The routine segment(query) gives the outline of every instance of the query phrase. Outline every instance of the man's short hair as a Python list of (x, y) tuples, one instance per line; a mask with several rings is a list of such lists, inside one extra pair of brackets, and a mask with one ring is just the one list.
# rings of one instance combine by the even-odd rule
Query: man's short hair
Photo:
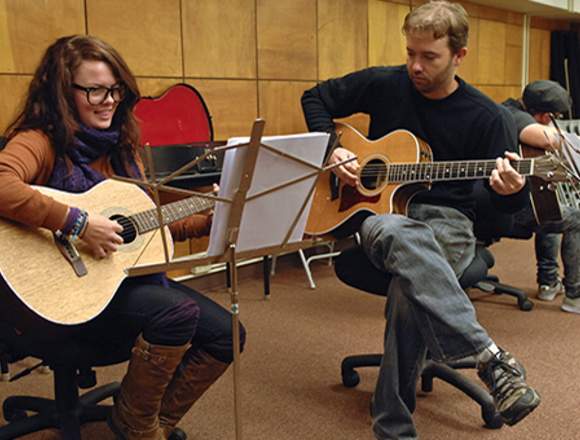
[(527, 111), (531, 114), (543, 113), (547, 112), (552, 113), (561, 113), (568, 112), (572, 103), (571, 97), (568, 93), (561, 85), (554, 81), (546, 80), (538, 80), (527, 85), (524, 90), (522, 98)]
[(452, 52), (456, 53), (462, 48), (467, 46), (469, 28), (468, 15), (463, 6), (457, 3), (452, 3), (442, 0), (430, 2), (422, 5), (412, 10), (405, 18), (402, 30), (405, 35), (412, 34), (416, 32), (432, 32), (434, 38), (438, 39), (448, 36), (449, 40), (449, 46)]

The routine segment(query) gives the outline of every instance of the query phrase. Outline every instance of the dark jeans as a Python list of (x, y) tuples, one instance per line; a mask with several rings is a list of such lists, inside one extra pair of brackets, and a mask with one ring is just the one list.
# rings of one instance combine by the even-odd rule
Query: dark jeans
[(548, 222), (538, 226), (530, 205), (515, 215), (515, 223), (516, 227), (536, 233), (540, 243), (536, 239), (537, 277), (539, 284), (554, 284), (558, 277), (557, 248), (558, 242), (550, 239), (555, 233), (562, 234), (560, 250), (564, 269), (564, 277), (563, 282), (567, 296), (571, 298), (580, 298), (580, 258), (578, 250), (580, 249), (580, 210), (566, 207), (562, 208), (562, 221)]
[(384, 341), (384, 352), (372, 403), (373, 424), (372, 429), (377, 440), (408, 440), (418, 438), (412, 416), (415, 406), (416, 382), (428, 349), (432, 357), (437, 360), (449, 360), (462, 358), (479, 353), (493, 341), (477, 321), (473, 306), (456, 279), (470, 264), (475, 254), (475, 241), (472, 222), (460, 212), (452, 208), (430, 205), (412, 204), (409, 209), (409, 218), (398, 215), (378, 215), (367, 218), (363, 224), (360, 231), (363, 248), (374, 266), (392, 276), (388, 289), (386, 311), (387, 318)]
[[(142, 332), (145, 340), (153, 344), (168, 345), (182, 345), (190, 341), (193, 349), (202, 349), (220, 361), (230, 363), (233, 359), (233, 340), (231, 315), (226, 309), (200, 293), (179, 283), (169, 281), (169, 287), (154, 283), (144, 284), (138, 280), (127, 279), (118, 290), (113, 300), (102, 314), (82, 329), (83, 335), (97, 335), (101, 338), (133, 340)], [(245, 328), (240, 325), (241, 348), (245, 341)]]
[[(231, 314), (221, 306), (198, 292), (183, 285), (170, 281), (168, 286), (138, 278), (124, 280), (111, 302), (99, 316), (89, 322), (73, 326), (57, 325), (47, 321), (32, 312), (19, 302), (14, 294), (3, 293), (9, 287), (0, 279), (2, 306), (0, 310), (0, 318), (35, 340), (48, 342), (70, 338), (80, 341), (94, 342), (98, 345), (109, 344), (119, 350), (129, 350), (140, 333), (152, 344), (171, 345), (182, 345), (191, 340), (193, 349), (202, 349), (220, 361), (228, 363), (233, 360), (233, 339)], [(241, 349), (245, 341), (245, 328), (240, 324)]]
[(546, 233), (542, 231), (537, 231), (534, 238), (535, 246), (535, 251), (537, 267), (537, 283), (540, 285), (547, 285), (552, 286), (557, 283), (559, 276), (559, 266), (558, 259), (561, 243), (561, 234), (555, 233)]

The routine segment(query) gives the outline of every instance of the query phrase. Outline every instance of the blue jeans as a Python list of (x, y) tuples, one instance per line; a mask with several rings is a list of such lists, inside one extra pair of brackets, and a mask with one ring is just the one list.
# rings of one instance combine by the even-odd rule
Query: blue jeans
[(561, 242), (561, 234), (555, 233), (546, 233), (540, 230), (535, 235), (534, 240), (537, 269), (537, 283), (540, 285), (553, 285), (558, 281), (559, 275), (559, 269), (558, 258)]
[(398, 215), (381, 215), (367, 218), (360, 229), (362, 246), (374, 266), (392, 275), (387, 296), (384, 352), (372, 403), (373, 431), (378, 440), (397, 439), (415, 439), (417, 435), (412, 416), (415, 406), (416, 384), (427, 350), (434, 359), (443, 361), (461, 358), (479, 353), (493, 342), (477, 320), (473, 306), (456, 280), (473, 260), (475, 253), (475, 241), (472, 222), (460, 212), (451, 208), (430, 205), (414, 204), (409, 209), (409, 218)]
[(567, 296), (571, 298), (580, 298), (580, 209), (563, 207), (562, 212), (562, 220), (539, 225), (536, 221), (531, 208), (531, 206), (517, 213), (515, 220), (517, 226), (536, 233), (537, 280), (541, 284), (552, 284), (556, 281), (558, 274), (558, 263), (557, 259), (558, 251), (558, 237), (554, 238), (554, 234), (561, 234), (561, 244), (560, 249), (564, 272), (563, 282)]

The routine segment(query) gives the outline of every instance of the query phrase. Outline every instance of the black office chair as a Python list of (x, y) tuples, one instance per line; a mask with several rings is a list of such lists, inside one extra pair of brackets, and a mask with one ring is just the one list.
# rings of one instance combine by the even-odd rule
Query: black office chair
[[(431, 359), (427, 359), (421, 375), (421, 387), (424, 392), (432, 392), (433, 384), (433, 378), (437, 377), (454, 386), (469, 396), (480, 405), (482, 417), (487, 427), (495, 429), (501, 427), (503, 423), (496, 409), (492, 398), (487, 391), (469, 380), (456, 370), (467, 368), (475, 368), (475, 363), (470, 361), (461, 361), (446, 363), (435, 362)], [(364, 291), (386, 297), (390, 276), (376, 269), (368, 259), (360, 246), (354, 246), (343, 251), (335, 260), (335, 271), (339, 279), (348, 285)], [(355, 369), (362, 367), (379, 367), (382, 359), (382, 354), (351, 355), (343, 359), (341, 366), (342, 383), (347, 387), (355, 387), (360, 382), (360, 377)], [(488, 259), (491, 255), (487, 249), (480, 247), (476, 256), (461, 278), (460, 283), (463, 288), (474, 286), (483, 279), (488, 269), (493, 263), (493, 259)]]
[[(54, 399), (26, 396), (10, 396), (5, 399), (2, 406), (4, 419), (9, 423), (0, 427), (0, 440), (14, 439), (20, 436), (50, 428), (59, 428), (64, 439), (71, 440), (81, 440), (80, 426), (86, 422), (97, 421), (105, 421), (112, 405), (100, 405), (99, 402), (113, 396), (120, 387), (120, 383), (112, 383), (98, 387), (79, 397), (79, 388), (90, 388), (96, 385), (96, 375), (93, 367), (113, 365), (129, 359), (133, 340), (114, 346), (110, 344), (86, 343), (67, 338), (57, 342), (41, 343), (34, 339), (34, 335), (29, 336), (21, 334), (7, 323), (0, 321), (0, 360), (3, 376), (8, 375), (8, 365), (26, 357), (33, 357), (41, 360), (34, 368), (42, 365), (47, 366), (53, 371), (54, 381)], [(16, 379), (28, 374), (31, 370), (26, 370), (12, 377)]]
[[(494, 264), (494, 259), (492, 254), (487, 248), (498, 241), (502, 238), (509, 238), (526, 240), (532, 237), (533, 233), (518, 226), (514, 220), (515, 216), (499, 212), (492, 204), (489, 193), (484, 186), (483, 181), (477, 181), (474, 186), (474, 190), (473, 194), (476, 201), (476, 220), (474, 223), (474, 234), (478, 241), (478, 253), (485, 252), (485, 258), (489, 263), (488, 267), (491, 268)], [(474, 287), (487, 292), (498, 294), (505, 294), (516, 298), (519, 308), (524, 311), (531, 311), (534, 305), (525, 292), (520, 289), (499, 282), (498, 277), (485, 273), (484, 277)]]

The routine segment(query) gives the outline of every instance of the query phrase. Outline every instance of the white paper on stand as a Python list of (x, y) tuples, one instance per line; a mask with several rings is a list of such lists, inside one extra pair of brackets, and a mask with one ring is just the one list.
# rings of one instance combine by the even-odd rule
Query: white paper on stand
[[(306, 198), (317, 176), (308, 178), (247, 201), (242, 215), (236, 248), (238, 252), (282, 244)], [(246, 195), (246, 198), (313, 173), (316, 169), (268, 150), (260, 146), (251, 185)], [(329, 133), (313, 133), (262, 137), (261, 143), (300, 159), (316, 167), (321, 167), (329, 138)], [(219, 197), (232, 199), (240, 184), (247, 147), (240, 147), (227, 150), (225, 155), (221, 173)], [(224, 202), (216, 202), (208, 250), (208, 256), (222, 255), (225, 250), (227, 228), (231, 204)], [(302, 239), (312, 200), (311, 196), (291, 235), (288, 244)], [(228, 146), (249, 143), (249, 137), (228, 139)]]

